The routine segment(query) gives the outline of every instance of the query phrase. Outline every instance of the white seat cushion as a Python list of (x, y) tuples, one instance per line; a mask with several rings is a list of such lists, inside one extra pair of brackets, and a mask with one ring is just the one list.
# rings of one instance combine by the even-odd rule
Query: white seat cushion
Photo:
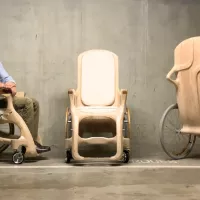
[(82, 58), (81, 79), (81, 97), (83, 104), (88, 105), (95, 106), (99, 105), (104, 106), (112, 105), (114, 103), (115, 97), (115, 68), (114, 57), (112, 53), (107, 51), (99, 50), (101, 51), (95, 50), (94, 51), (90, 51), (85, 54)]

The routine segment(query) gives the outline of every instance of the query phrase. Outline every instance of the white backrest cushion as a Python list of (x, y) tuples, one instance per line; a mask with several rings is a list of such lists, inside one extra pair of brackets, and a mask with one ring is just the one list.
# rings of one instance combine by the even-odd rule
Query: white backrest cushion
[(83, 55), (82, 59), (81, 76), (81, 99), (84, 105), (101, 105), (106, 106), (111, 105), (114, 103), (115, 97), (115, 68), (114, 57), (112, 53), (107, 51), (99, 50), (93, 50), (95, 51), (90, 51)]

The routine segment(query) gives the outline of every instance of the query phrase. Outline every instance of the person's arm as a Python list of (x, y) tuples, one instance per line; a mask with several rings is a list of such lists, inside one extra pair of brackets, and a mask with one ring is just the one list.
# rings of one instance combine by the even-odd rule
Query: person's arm
[(16, 84), (15, 80), (11, 77), (13, 76), (10, 76), (4, 68), (1, 62), (0, 63), (0, 79), (2, 83), (11, 82), (15, 83)]
[(0, 87), (7, 88), (11, 89), (13, 97), (14, 96), (15, 96), (17, 91), (16, 90), (16, 83), (14, 79), (10, 76), (4, 68), (1, 62), (0, 63), (0, 81), (1, 79)]

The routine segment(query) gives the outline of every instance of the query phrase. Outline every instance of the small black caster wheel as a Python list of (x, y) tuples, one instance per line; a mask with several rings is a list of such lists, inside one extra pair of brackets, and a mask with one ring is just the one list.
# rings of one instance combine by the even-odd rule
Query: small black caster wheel
[(71, 150), (67, 150), (66, 153), (66, 163), (71, 163), (69, 162), (73, 159), (72, 155)]
[(122, 158), (123, 163), (128, 163), (129, 162), (130, 154), (128, 150), (124, 150)]
[(24, 160), (24, 154), (22, 152), (18, 152), (18, 151), (14, 153), (12, 157), (12, 159), (13, 163), (18, 164), (22, 164)]

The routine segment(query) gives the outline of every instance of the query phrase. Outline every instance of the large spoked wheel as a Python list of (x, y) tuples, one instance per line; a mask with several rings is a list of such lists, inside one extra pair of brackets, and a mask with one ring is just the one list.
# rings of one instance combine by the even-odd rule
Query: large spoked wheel
[[(15, 131), (14, 124), (10, 123), (5, 123), (7, 124), (1, 124), (0, 126), (1, 128), (0, 129), (2, 133), (9, 135), (14, 135)], [(6, 150), (9, 146), (9, 144), (4, 144), (0, 142), (0, 153), (1, 153)]]
[[(65, 128), (66, 138), (71, 138), (72, 136), (72, 118), (71, 113), (69, 108), (67, 108), (66, 113), (66, 117)], [(70, 163), (73, 158), (72, 156), (72, 152), (71, 149), (67, 149), (66, 152), (66, 156), (65, 161), (66, 163)]]
[(126, 107), (126, 111), (124, 115), (123, 126), (123, 134), (125, 138), (130, 138), (130, 131), (131, 126), (130, 122), (131, 124), (130, 115), (130, 110), (127, 108)]
[[(130, 116), (130, 111), (127, 107), (126, 110), (125, 114), (124, 112), (123, 127), (123, 134), (124, 138), (129, 138), (130, 140), (130, 127), (131, 129), (130, 121), (131, 123)], [(130, 144), (126, 146), (125, 145), (122, 157), (122, 162), (124, 163), (128, 163), (130, 158)]]
[(66, 138), (70, 138), (72, 135), (72, 120), (71, 113), (69, 108), (68, 107), (66, 111), (66, 115), (65, 130)]
[(159, 132), (160, 130), (160, 141), (163, 149), (167, 155), (173, 159), (182, 159), (188, 156), (192, 149), (194, 145), (196, 140), (196, 136), (191, 134), (181, 134), (180, 129), (181, 131), (182, 125), (179, 118), (179, 113), (178, 106), (177, 104), (173, 104), (167, 108), (162, 117), (160, 123)]

